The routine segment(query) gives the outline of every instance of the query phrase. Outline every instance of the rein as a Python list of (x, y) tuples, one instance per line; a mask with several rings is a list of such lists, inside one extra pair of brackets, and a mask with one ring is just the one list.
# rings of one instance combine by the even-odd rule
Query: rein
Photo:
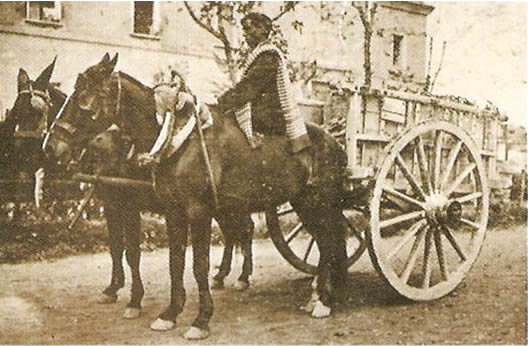
[(214, 202), (215, 209), (218, 209), (219, 204), (218, 199), (218, 194), (214, 178), (214, 174), (212, 168), (208, 152), (207, 145), (204, 138), (201, 119), (199, 114), (200, 110), (200, 105), (199, 101), (197, 97), (195, 97), (195, 111), (194, 115), (196, 119), (197, 126), (196, 126), (198, 134), (200, 141), (202, 152), (204, 159), (208, 175)]

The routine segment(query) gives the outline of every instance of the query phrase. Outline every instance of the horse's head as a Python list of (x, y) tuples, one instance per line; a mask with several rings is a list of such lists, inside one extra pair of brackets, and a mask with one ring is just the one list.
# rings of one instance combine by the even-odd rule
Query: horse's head
[(121, 95), (121, 86), (119, 76), (112, 74), (118, 58), (117, 54), (111, 59), (107, 52), (99, 63), (90, 67), (78, 76), (74, 88), (74, 92), (69, 98), (67, 103), (59, 113), (56, 120), (44, 142), (43, 147), (47, 155), (59, 164), (68, 164), (79, 154), (84, 146), (99, 133), (101, 133), (112, 124), (117, 122)]
[(33, 81), (25, 70), (20, 69), (18, 76), (18, 94), (14, 104), (9, 112), (8, 117), (14, 127), (14, 139), (15, 150), (22, 150), (29, 141), (40, 142), (47, 130), (48, 126), (48, 119), (53, 116), (54, 103), (59, 103), (65, 99), (52, 99), (52, 93), (58, 94), (49, 82), (54, 69), (56, 57), (51, 64), (44, 69), (37, 79)]
[(88, 142), (87, 149), (85, 154), (81, 162), (81, 171), (90, 174), (99, 174), (113, 176), (117, 176), (120, 172), (121, 164), (127, 160), (127, 156), (134, 151), (133, 147), (128, 137), (123, 135), (122, 130), (113, 125)]

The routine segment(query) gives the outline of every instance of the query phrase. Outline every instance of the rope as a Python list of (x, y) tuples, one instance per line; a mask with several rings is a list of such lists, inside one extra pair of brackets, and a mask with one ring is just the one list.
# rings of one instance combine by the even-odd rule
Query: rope
[(199, 97), (195, 97), (195, 116), (197, 125), (197, 129), (203, 155), (208, 175), (213, 196), (214, 204), (215, 209), (218, 209), (219, 202), (218, 201), (218, 194), (214, 178), (214, 174), (212, 168), (208, 152), (203, 133), (202, 124), (200, 117), (200, 104), (198, 98)]

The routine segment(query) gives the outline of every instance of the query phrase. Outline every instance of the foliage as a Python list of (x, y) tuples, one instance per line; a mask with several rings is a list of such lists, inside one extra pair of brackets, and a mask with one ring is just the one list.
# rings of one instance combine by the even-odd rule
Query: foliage
[(185, 80), (189, 73), (189, 63), (180, 61), (176, 61), (171, 64), (168, 64), (166, 67), (158, 69), (160, 70), (154, 74), (153, 79), (153, 87), (162, 83), (168, 83), (172, 82), (172, 79), (174, 75), (174, 71), (177, 75), (181, 75)]
[[(230, 32), (230, 30), (236, 28), (238, 21), (250, 12), (255, 11), (261, 4), (260, 2), (248, 1), (210, 1), (197, 3), (191, 2), (183, 2), (188, 13), (196, 24), (216, 38), (222, 45), (224, 56), (215, 56), (216, 61), (222, 69), (228, 73), (231, 83), (235, 83), (237, 78), (237, 72), (243, 63), (249, 51), (246, 44), (238, 45), (241, 40), (235, 29)], [(277, 20), (281, 18), (286, 14), (295, 10), (298, 2), (294, 1), (286, 1), (281, 4), (279, 14), (272, 19), (273, 25), (271, 36), (271, 40), (281, 49), (287, 53), (287, 43), (283, 36), (279, 25), (277, 25)], [(292, 26), (297, 30), (302, 31), (302, 23), (298, 21), (293, 21)]]
[(491, 203), (490, 208), (489, 219), (488, 224), (488, 228), (491, 229), (503, 230), (515, 225), (527, 225), (527, 210), (526, 202), (522, 205), (508, 201), (503, 201), (505, 202)]

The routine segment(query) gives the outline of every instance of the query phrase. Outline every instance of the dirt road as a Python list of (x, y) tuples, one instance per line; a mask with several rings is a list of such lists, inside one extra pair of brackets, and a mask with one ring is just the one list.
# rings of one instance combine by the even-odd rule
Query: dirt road
[[(199, 344), (330, 344), (526, 344), (526, 231), (524, 226), (509, 230), (489, 232), (482, 252), (476, 264), (454, 294), (430, 303), (417, 303), (407, 302), (394, 295), (374, 270), (366, 253), (350, 270), (348, 295), (345, 303), (339, 305), (333, 316), (327, 319), (315, 320), (299, 310), (299, 306), (308, 300), (310, 292), (308, 277), (291, 268), (278, 254), (269, 240), (256, 242), (254, 250), (256, 266), (251, 288), (241, 294), (231, 288), (238, 272), (231, 274), (224, 290), (214, 292), (215, 313), (210, 324), (211, 336)], [(95, 297), (107, 284), (110, 274), (109, 255), (105, 253), (72, 257), (52, 262), (0, 266), (0, 343), (63, 344), (189, 344), (182, 336), (197, 313), (197, 292), (190, 268), (186, 270), (187, 303), (185, 312), (178, 318), (176, 329), (166, 332), (154, 332), (149, 329), (150, 322), (156, 318), (168, 302), (168, 278), (167, 249), (143, 254), (142, 269), (146, 291), (142, 315), (137, 320), (123, 320), (121, 316), (128, 298), (129, 284), (122, 290), (118, 303), (111, 305), (99, 305), (94, 302)], [(221, 248), (212, 248), (212, 263), (219, 263)]]

